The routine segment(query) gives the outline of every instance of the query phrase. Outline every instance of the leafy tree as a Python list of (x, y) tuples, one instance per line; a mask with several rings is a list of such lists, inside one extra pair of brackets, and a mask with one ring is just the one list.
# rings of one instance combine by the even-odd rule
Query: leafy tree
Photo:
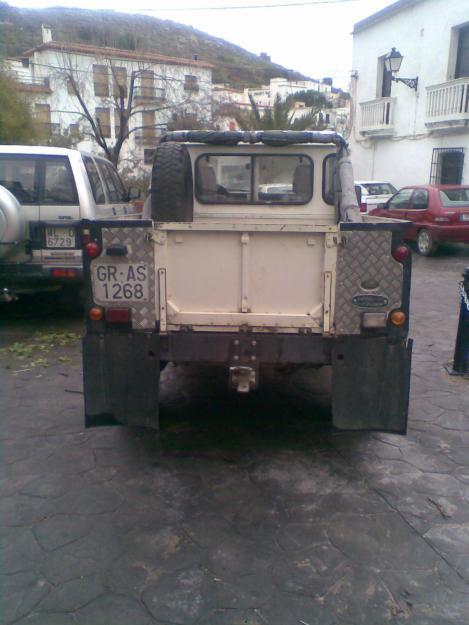
[(20, 90), (18, 83), (12, 75), (7, 72), (4, 68), (0, 67), (0, 143), (7, 144), (31, 144), (40, 143), (44, 138), (34, 122), (30, 107)]
[[(300, 94), (295, 94), (291, 95), (284, 100), (278, 94), (274, 103), (273, 107), (261, 112), (253, 97), (249, 93), (249, 97), (251, 108), (249, 111), (240, 111), (235, 114), (236, 121), (241, 130), (315, 130), (323, 128), (322, 121), (320, 115), (321, 110), (326, 107), (326, 101), (324, 95), (317, 92), (300, 92)], [(307, 113), (295, 119), (295, 102), (304, 102), (309, 109)], [(313, 97), (312, 95), (302, 95), (311, 93), (318, 94)]]

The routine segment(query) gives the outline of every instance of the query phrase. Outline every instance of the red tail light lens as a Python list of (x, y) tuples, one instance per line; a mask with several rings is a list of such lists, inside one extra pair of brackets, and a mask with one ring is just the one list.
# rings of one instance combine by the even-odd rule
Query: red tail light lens
[(403, 262), (408, 258), (410, 253), (409, 248), (405, 245), (399, 245), (394, 249), (393, 254), (394, 259), (398, 261), (399, 262)]
[(90, 241), (90, 236), (88, 231), (83, 231), (82, 238), (82, 247), (86, 247)]
[(363, 202), (360, 205), (360, 212), (363, 213), (367, 213), (367, 204)]
[(100, 255), (101, 251), (101, 249), (99, 245), (95, 242), (90, 242), (86, 244), (85, 248), (87, 255), (91, 258), (95, 258)]
[(51, 273), (52, 277), (59, 278), (76, 278), (77, 276), (77, 271), (76, 269), (68, 268), (55, 268), (51, 270)]
[(129, 324), (131, 321), (131, 310), (128, 308), (108, 308), (105, 312), (105, 319), (108, 323), (125, 324)]

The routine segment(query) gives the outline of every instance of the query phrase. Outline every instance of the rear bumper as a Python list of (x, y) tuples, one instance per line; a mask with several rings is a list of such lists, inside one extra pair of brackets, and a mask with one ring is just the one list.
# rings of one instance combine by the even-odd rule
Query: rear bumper
[[(30, 262), (24, 263), (8, 263), (2, 262), (0, 265), (0, 290), (6, 290), (12, 294), (27, 294), (53, 290), (60, 287), (65, 284), (78, 283), (83, 283), (83, 269), (81, 265), (56, 262), (53, 266)], [(62, 269), (67, 271), (71, 271), (70, 275), (59, 277), (53, 275), (53, 270)]]

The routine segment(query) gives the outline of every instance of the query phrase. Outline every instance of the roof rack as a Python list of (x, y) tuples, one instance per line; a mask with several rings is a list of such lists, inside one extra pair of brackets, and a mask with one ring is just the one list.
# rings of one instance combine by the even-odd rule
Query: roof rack
[(280, 130), (262, 131), (221, 131), (199, 130), (183, 130), (169, 132), (163, 135), (160, 142), (179, 142), (202, 143), (213, 145), (236, 145), (239, 143), (247, 143), (251, 144), (260, 143), (270, 146), (283, 146), (293, 144), (302, 144), (306, 143), (319, 144), (334, 144), (339, 147), (347, 148), (347, 143), (343, 137), (338, 132), (306, 131), (284, 131)]

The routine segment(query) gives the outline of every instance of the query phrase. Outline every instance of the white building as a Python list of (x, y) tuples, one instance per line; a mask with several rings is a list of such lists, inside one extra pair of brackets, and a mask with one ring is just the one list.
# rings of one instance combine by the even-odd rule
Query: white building
[[(225, 130), (233, 130), (237, 128), (234, 112), (250, 110), (251, 106), (250, 97), (254, 100), (260, 112), (272, 109), (278, 96), (283, 101), (289, 96), (302, 91), (317, 91), (324, 94), (334, 108), (324, 110), (321, 114), (321, 118), (328, 127), (344, 133), (347, 129), (349, 121), (349, 110), (347, 106), (338, 108), (334, 106), (341, 102), (339, 90), (334, 90), (329, 82), (322, 82), (314, 79), (301, 81), (284, 79), (279, 77), (271, 79), (269, 84), (258, 88), (246, 88), (242, 90), (234, 89), (225, 85), (213, 85), (214, 112), (215, 110), (214, 121), (219, 128)], [(292, 111), (293, 119), (298, 119), (310, 113), (311, 109), (300, 102), (295, 102)]]
[(103, 152), (90, 135), (90, 125), (83, 115), (83, 107), (77, 97), (70, 78), (75, 81), (84, 103), (94, 120), (100, 125), (107, 144), (114, 145), (120, 124), (121, 94), (125, 108), (132, 93), (128, 130), (130, 134), (121, 151), (120, 167), (132, 170), (151, 161), (158, 136), (175, 117), (195, 116), (203, 122), (211, 122), (212, 83), (211, 79), (212, 65), (195, 59), (174, 58), (154, 53), (55, 41), (48, 27), (43, 27), (43, 43), (36, 48), (26, 51), (20, 60), (9, 60), (9, 67), (16, 75), (22, 88), (31, 100), (38, 123), (52, 133), (78, 136), (78, 147), (94, 152)]
[[(469, 183), (469, 4), (468, 0), (400, 0), (354, 25), (353, 37), (354, 44), (352, 82), (353, 116), (354, 121), (351, 141), (356, 179), (388, 180), (398, 187), (409, 184), (438, 183)], [(400, 70), (393, 74), (386, 69), (385, 58), (393, 48), (403, 56)], [(403, 83), (400, 78), (418, 79), (416, 87)]]

